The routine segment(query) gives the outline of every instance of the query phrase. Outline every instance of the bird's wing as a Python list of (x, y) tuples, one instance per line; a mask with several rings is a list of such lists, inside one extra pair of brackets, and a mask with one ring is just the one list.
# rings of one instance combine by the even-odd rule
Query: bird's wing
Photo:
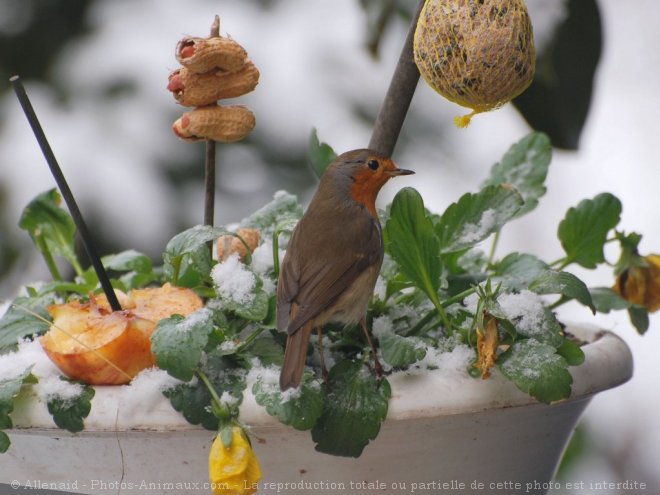
[(283, 331), (287, 328), (289, 321), (291, 309), (291, 305), (299, 291), (300, 273), (299, 264), (296, 260), (291, 258), (290, 253), (291, 246), (293, 245), (294, 237), (292, 236), (289, 245), (289, 249), (281, 264), (279, 277), (277, 285), (277, 324), (278, 330)]
[[(282, 288), (278, 287), (278, 327), (288, 327), (289, 335), (332, 305), (337, 299), (358, 277), (363, 271), (381, 260), (383, 251), (380, 226), (376, 220), (370, 218), (366, 229), (356, 229), (365, 233), (356, 236), (346, 235), (339, 248), (335, 243), (322, 243), (324, 247), (314, 252), (306, 252), (304, 246), (299, 246), (298, 257), (303, 259), (283, 265), (280, 281)], [(294, 300), (298, 306), (298, 313), (286, 323), (283, 322), (289, 313), (281, 314)], [(284, 304), (280, 305), (281, 300)]]

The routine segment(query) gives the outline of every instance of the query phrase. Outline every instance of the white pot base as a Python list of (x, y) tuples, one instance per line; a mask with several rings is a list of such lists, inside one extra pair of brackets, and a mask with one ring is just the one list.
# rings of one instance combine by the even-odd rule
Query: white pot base
[[(391, 380), (393, 393), (390, 411), (378, 437), (366, 447), (360, 459), (342, 458), (316, 452), (309, 431), (300, 432), (282, 425), (254, 404), (254, 397), (246, 392), (240, 418), (252, 428), (254, 447), (265, 475), (259, 486), (259, 493), (377, 493), (381, 494), (424, 493), (544, 493), (576, 423), (594, 394), (627, 381), (632, 376), (632, 358), (626, 344), (613, 334), (573, 328), (572, 332), (591, 343), (584, 347), (586, 363), (570, 370), (574, 378), (572, 398), (549, 406), (538, 403), (503, 380), (470, 379), (457, 386), (455, 382), (432, 384), (427, 376)], [(49, 426), (53, 421), (34, 400), (18, 404), (12, 416), (17, 427), (33, 426), (8, 431), (13, 445), (0, 459), (0, 484), (16, 481), (34, 488), (49, 488), (82, 493), (209, 494), (207, 464), (213, 433), (186, 423), (162, 396), (146, 397), (143, 416), (122, 412), (119, 401), (111, 400), (120, 387), (106, 387), (97, 389), (98, 402), (114, 409), (96, 407), (87, 419), (85, 431), (75, 435)], [(148, 426), (144, 423), (147, 416), (154, 420)], [(422, 394), (423, 400), (411, 399)]]

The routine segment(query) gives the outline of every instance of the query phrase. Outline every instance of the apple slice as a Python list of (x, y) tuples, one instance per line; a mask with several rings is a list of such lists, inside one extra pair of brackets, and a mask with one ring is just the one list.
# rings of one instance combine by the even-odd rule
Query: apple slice
[(139, 316), (157, 322), (162, 319), (169, 317), (175, 314), (186, 316), (203, 307), (203, 302), (199, 296), (189, 288), (177, 287), (167, 283), (161, 287), (153, 288), (135, 289), (129, 292), (129, 297), (135, 305), (132, 311)]
[(73, 302), (51, 306), (47, 309), (53, 318), (53, 324), (47, 333), (40, 338), (41, 345), (48, 356), (67, 377), (93, 385), (114, 385), (127, 383), (142, 370), (155, 365), (155, 358), (151, 352), (150, 338), (158, 321), (174, 314), (186, 316), (203, 307), (203, 302), (192, 290), (166, 284), (161, 287), (131, 290), (128, 294), (115, 290), (123, 310), (112, 312), (105, 295), (91, 296), (88, 303)]
[(108, 312), (93, 301), (84, 304), (74, 301), (69, 303), (51, 306), (47, 309), (53, 318), (53, 324), (48, 332), (40, 338), (40, 342), (47, 355), (67, 377), (93, 385), (114, 385), (127, 383), (142, 370), (156, 364), (150, 348), (150, 337), (155, 327), (155, 322), (137, 316), (128, 311)]

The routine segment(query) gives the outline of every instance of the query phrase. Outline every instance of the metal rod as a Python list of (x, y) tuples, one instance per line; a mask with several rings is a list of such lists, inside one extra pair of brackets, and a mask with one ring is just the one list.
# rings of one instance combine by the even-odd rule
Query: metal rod
[[(205, 155), (205, 192), (204, 215), (204, 224), (213, 226), (214, 222), (215, 197), (216, 175), (216, 142), (213, 140), (206, 140)], [(210, 29), (210, 37), (220, 37), (220, 18), (216, 14)], [(212, 248), (212, 242), (209, 242), (209, 248)]]
[(49, 144), (25, 90), (18, 76), (14, 76), (9, 79), (30, 125), (58, 187), (66, 203), (80, 235), (85, 249), (107, 298), (109, 304), (113, 311), (120, 311), (122, 308), (115, 294), (106, 271), (96, 250), (90, 234), (67, 182)]
[(420, 77), (419, 71), (413, 59), (413, 41), (417, 22), (425, 0), (421, 0), (412, 18), (409, 30), (389, 87), (377, 117), (368, 147), (388, 157), (392, 155), (417, 85)]

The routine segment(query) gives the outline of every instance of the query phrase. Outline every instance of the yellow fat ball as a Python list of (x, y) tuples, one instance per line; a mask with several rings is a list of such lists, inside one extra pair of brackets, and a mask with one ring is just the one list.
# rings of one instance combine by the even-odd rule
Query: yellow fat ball
[(475, 114), (498, 108), (523, 92), (532, 83), (535, 67), (535, 52), (531, 22), (523, 0), (427, 0), (420, 15), (414, 37), (414, 59), (422, 77), (434, 90), (452, 102), (473, 109), (468, 115), (454, 118), (458, 127), (466, 127)]

